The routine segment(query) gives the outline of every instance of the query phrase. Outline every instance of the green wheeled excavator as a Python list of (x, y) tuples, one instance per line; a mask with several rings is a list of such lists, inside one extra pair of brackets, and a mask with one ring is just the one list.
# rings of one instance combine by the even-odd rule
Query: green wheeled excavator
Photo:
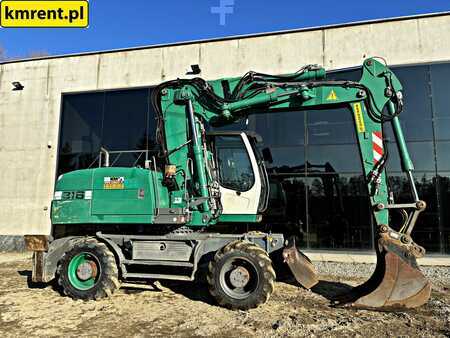
[[(269, 182), (263, 160), (256, 146), (257, 135), (247, 132), (225, 132), (211, 131), (212, 127), (228, 125), (252, 114), (308, 110), (316, 111), (345, 106), (352, 115), (374, 220), (376, 224), (375, 247), (378, 261), (374, 274), (367, 282), (336, 298), (332, 304), (374, 309), (391, 310), (419, 307), (429, 299), (431, 286), (419, 269), (416, 259), (424, 256), (425, 250), (411, 239), (411, 234), (418, 216), (427, 206), (418, 196), (412, 173), (414, 168), (409, 156), (399, 120), (403, 105), (401, 83), (390, 69), (376, 58), (364, 60), (360, 82), (328, 80), (325, 69), (316, 65), (309, 65), (292, 74), (272, 75), (250, 72), (241, 77), (208, 81), (198, 78), (168, 81), (153, 89), (152, 101), (158, 120), (157, 140), (161, 149), (159, 155), (147, 160), (144, 167), (109, 167), (109, 151), (102, 149), (99, 168), (74, 171), (60, 176), (57, 180), (51, 209), (52, 231), (50, 236), (26, 236), (28, 248), (33, 250), (33, 281), (46, 282), (56, 279), (66, 295), (78, 299), (97, 299), (111, 295), (120, 285), (121, 281), (139, 281), (169, 279), (191, 281), (205, 273), (210, 292), (220, 305), (234, 309), (249, 309), (266, 302), (274, 288), (275, 273), (270, 255), (280, 252), (299, 283), (309, 289), (319, 281), (312, 264), (291, 239), (285, 239), (282, 234), (256, 231), (231, 231), (226, 229), (248, 229), (250, 223), (256, 230), (269, 199)], [(385, 170), (388, 156), (382, 133), (384, 122), (392, 125), (403, 168), (411, 186), (411, 203), (396, 204), (388, 189)], [(390, 214), (399, 210), (404, 216), (402, 224), (390, 224)]]

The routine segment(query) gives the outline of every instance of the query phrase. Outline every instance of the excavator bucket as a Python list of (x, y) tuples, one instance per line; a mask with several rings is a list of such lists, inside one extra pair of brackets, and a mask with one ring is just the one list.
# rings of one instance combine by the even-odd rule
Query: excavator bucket
[[(373, 274), (368, 281), (354, 288), (347, 293), (335, 297), (331, 300), (333, 306), (345, 306), (384, 311), (392, 311), (416, 308), (426, 303), (431, 295), (431, 284), (420, 270), (416, 259), (424, 256), (425, 250), (412, 241), (409, 236), (397, 232), (385, 225), (381, 225), (376, 247), (377, 259), (377, 265)], [(308, 290), (319, 282), (317, 274), (312, 263), (304, 254), (300, 252), (295, 244), (295, 239), (290, 239), (283, 253), (284, 260), (288, 265), (297, 281)]]
[(431, 284), (426, 278), (420, 270), (416, 260), (424, 255), (425, 250), (413, 242), (410, 237), (399, 233), (384, 225), (380, 229), (378, 241), (376, 249), (377, 255), (377, 265), (373, 274), (369, 280), (363, 284), (352, 289), (349, 293), (338, 296), (332, 301), (334, 306), (352, 306), (352, 307), (386, 311), (390, 311), (410, 309), (418, 307), (426, 303), (430, 297), (431, 289)]
[(310, 289), (319, 282), (314, 266), (307, 256), (302, 253), (297, 247), (295, 243), (295, 238), (288, 239), (288, 244), (283, 251), (283, 256), (284, 260), (288, 265), (293, 274), (297, 281), (306, 289)]

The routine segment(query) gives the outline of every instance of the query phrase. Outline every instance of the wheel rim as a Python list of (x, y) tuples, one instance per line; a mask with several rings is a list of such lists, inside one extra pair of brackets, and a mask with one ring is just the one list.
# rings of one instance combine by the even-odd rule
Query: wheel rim
[(100, 265), (98, 259), (93, 255), (89, 253), (83, 252), (73, 257), (70, 262), (68, 268), (68, 274), (69, 280), (72, 286), (79, 290), (88, 290), (95, 286), (99, 278), (100, 274)]
[(222, 267), (220, 274), (220, 284), (224, 292), (229, 296), (235, 299), (244, 299), (248, 297), (257, 289), (259, 282), (259, 276), (255, 264), (245, 257), (239, 257), (228, 260)]

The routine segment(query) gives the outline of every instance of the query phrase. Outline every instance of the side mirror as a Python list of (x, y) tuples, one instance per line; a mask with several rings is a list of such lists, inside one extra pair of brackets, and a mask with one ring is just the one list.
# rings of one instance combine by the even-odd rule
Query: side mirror
[(262, 154), (264, 161), (265, 161), (271, 164), (273, 163), (273, 159), (270, 148), (267, 147), (262, 149)]

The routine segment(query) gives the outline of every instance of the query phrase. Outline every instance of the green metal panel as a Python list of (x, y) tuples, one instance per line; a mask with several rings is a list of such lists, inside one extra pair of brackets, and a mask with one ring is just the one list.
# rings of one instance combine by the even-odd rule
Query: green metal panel
[[(57, 224), (96, 223), (152, 223), (155, 207), (165, 208), (169, 206), (167, 189), (161, 184), (162, 174), (139, 168), (99, 168), (75, 171), (64, 175), (57, 182), (55, 192), (62, 192), (62, 199), (52, 201), (52, 223)], [(111, 179), (123, 179), (123, 185), (107, 185), (106, 181), (111, 182)], [(75, 191), (75, 194), (70, 194), (68, 199), (64, 198), (64, 192), (70, 193)], [(76, 192), (83, 192), (82, 199), (77, 198)], [(87, 191), (91, 191), (91, 197), (87, 199)], [(155, 193), (155, 186), (159, 188)]]
[(91, 213), (91, 201), (87, 200), (65, 200), (61, 201), (53, 200), (52, 204), (52, 208), (51, 217), (52, 224), (86, 224), (92, 222)]
[[(368, 116), (366, 107), (363, 101), (351, 104), (355, 125), (355, 129), (357, 136), (363, 168), (364, 176), (368, 178), (375, 165), (374, 161), (373, 146), (373, 134), (382, 132), (381, 124), (378, 123)], [(388, 201), (388, 194), (386, 176), (385, 170), (381, 174), (378, 190), (374, 192), (373, 184), (367, 182), (367, 188), (369, 192), (370, 200), (373, 211), (375, 206), (380, 203), (387, 205)], [(375, 218), (377, 224), (389, 224), (389, 215), (387, 209), (374, 211)]]
[[(92, 215), (138, 215), (153, 214), (153, 202), (148, 198), (138, 198), (139, 193), (137, 189), (125, 189), (121, 190), (94, 190), (92, 205)], [(149, 195), (148, 189), (145, 195)]]
[(79, 170), (70, 172), (60, 176), (57, 181), (55, 187), (55, 191), (75, 191), (79, 190), (81, 191), (88, 190), (92, 190), (92, 179), (93, 169), (87, 169), (83, 170)]
[[(206, 163), (203, 159), (203, 150), (201, 143), (197, 146), (194, 145), (182, 146), (194, 138), (189, 127), (189, 118), (187, 108), (185, 104), (174, 104), (174, 101), (184, 101), (195, 98), (188, 92), (180, 92), (169, 90), (162, 96), (161, 105), (164, 112), (164, 122), (166, 149), (169, 154), (168, 159), (168, 163), (176, 165), (177, 171), (175, 178), (178, 188), (169, 192), (170, 208), (182, 208), (186, 207), (190, 201), (186, 199), (187, 184), (189, 184), (197, 190), (202, 191), (203, 194), (207, 194), (206, 186), (205, 167)], [(191, 219), (188, 225), (193, 226), (205, 226), (214, 222), (206, 204), (205, 202), (201, 210), (197, 207), (192, 209)], [(195, 123), (200, 143), (202, 140), (202, 132), (197, 121)], [(189, 163), (189, 147), (193, 147), (194, 160)], [(197, 112), (203, 110), (195, 100), (196, 104), (194, 110)], [(192, 178), (191, 171), (191, 167), (195, 167), (196, 174)]]
[[(145, 215), (153, 214), (155, 205), (154, 195), (150, 188), (150, 180), (148, 170), (136, 168), (99, 168), (94, 171), (93, 178), (92, 215)], [(122, 180), (123, 177), (123, 188), (118, 188), (110, 189), (104, 180), (118, 179)]]

